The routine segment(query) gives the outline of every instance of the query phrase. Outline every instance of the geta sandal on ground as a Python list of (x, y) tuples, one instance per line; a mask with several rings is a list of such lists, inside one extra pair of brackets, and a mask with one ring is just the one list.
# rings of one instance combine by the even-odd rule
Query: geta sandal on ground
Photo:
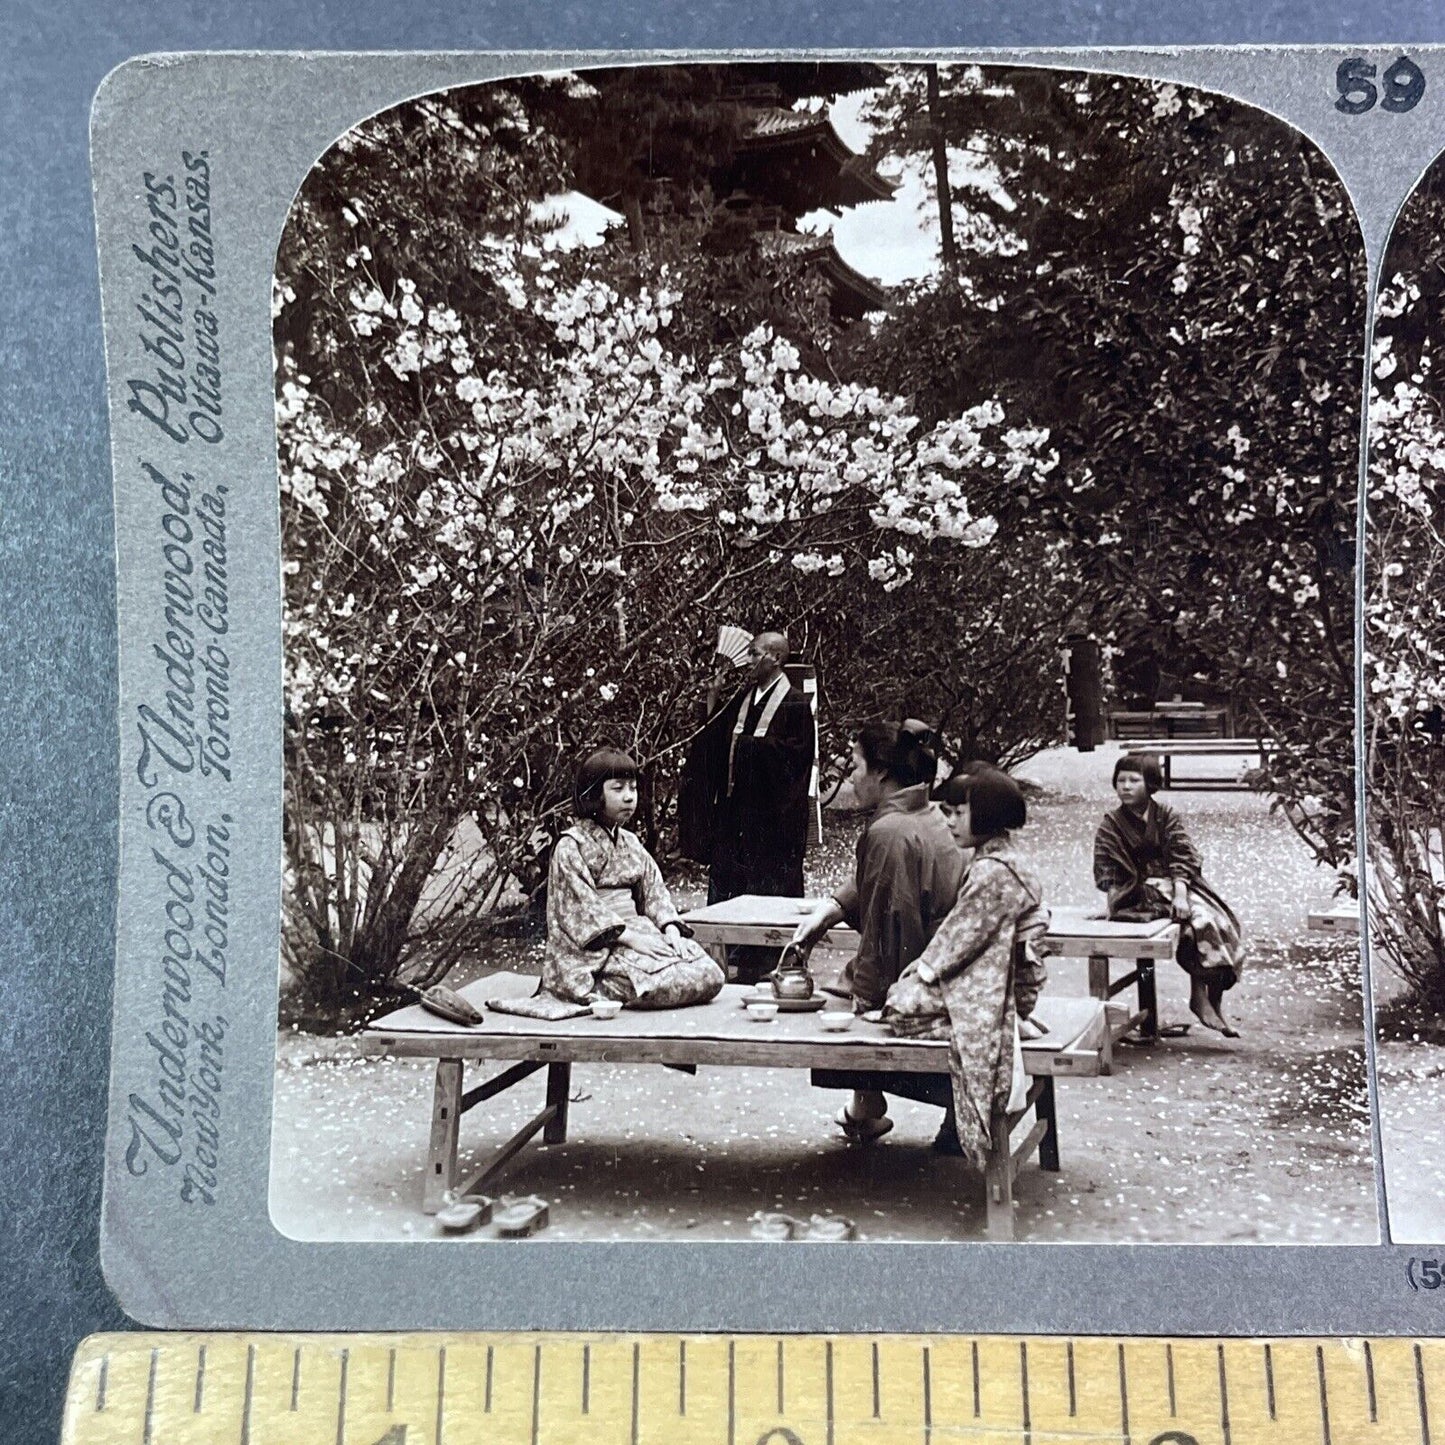
[(893, 1120), (886, 1115), (875, 1119), (857, 1118), (851, 1115), (845, 1105), (835, 1117), (835, 1121), (850, 1140), (862, 1143), (872, 1143), (893, 1129)]
[(1172, 1039), (1185, 1037), (1189, 1034), (1192, 1024), (1183, 1022), (1171, 1022), (1158, 1025), (1156, 1033), (1152, 1036), (1146, 1035), (1137, 1027), (1120, 1036), (1117, 1042), (1132, 1047), (1151, 1047), (1158, 1039)]

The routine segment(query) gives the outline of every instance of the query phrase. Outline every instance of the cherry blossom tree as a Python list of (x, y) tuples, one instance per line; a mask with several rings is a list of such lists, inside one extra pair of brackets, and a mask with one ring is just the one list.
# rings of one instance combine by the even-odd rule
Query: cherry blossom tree
[(1445, 1011), (1445, 601), (1445, 389), (1437, 367), (1439, 297), (1426, 289), (1441, 260), (1440, 221), (1444, 207), (1439, 180), (1410, 201), (1389, 261), (1398, 267), (1378, 298), (1379, 334), (1373, 359), (1365, 666), (1367, 819), (1370, 844), (1370, 894), (1373, 943), (1384, 958), (1410, 985), (1416, 1000), (1435, 1015)]
[(424, 979), (450, 966), (509, 881), (536, 886), (539, 860), (566, 804), (568, 773), (583, 749), (609, 736), (653, 758), (679, 758), (693, 691), (707, 668), (711, 630), (780, 571), (813, 587), (814, 604), (866, 589), (884, 598), (910, 585), (921, 557), (936, 546), (984, 547), (995, 525), (970, 507), (970, 482), (985, 471), (1020, 481), (1054, 465), (1043, 433), (1009, 426), (994, 403), (923, 428), (902, 398), (807, 373), (794, 344), (764, 325), (710, 352), (674, 348), (670, 332), (680, 312), (706, 306), (662, 265), (635, 260), (626, 286), (608, 253), (553, 254), (534, 244), (497, 238), (473, 264), (485, 301), (462, 313), (410, 276), (385, 277), (356, 248), (340, 269), (346, 365), (366, 383), (364, 406), (341, 415), (310, 376), (281, 357), (278, 409), (287, 578), (286, 647), (290, 758), (288, 841), (299, 927), (307, 944), (373, 986), (410, 960)]
[(1319, 859), (1348, 887), (1355, 877), (1354, 560), (1365, 278), (1363, 245), (1341, 182), (1314, 146), (1284, 123), (1231, 99), (1188, 88), (1125, 78), (991, 67), (899, 67), (871, 103), (874, 161), (925, 181), (920, 222), (941, 236), (933, 210), (948, 209), (953, 263), (917, 284), (884, 327), (856, 338), (856, 365), (913, 397), (923, 419), (950, 414), (982, 393), (1048, 431), (1061, 463), (1034, 487), (976, 494), (1007, 539), (1036, 528), (1067, 542), (1072, 565), (1090, 582), (1088, 624), (1103, 644), (1148, 658), (1177, 679), (1199, 678), (1232, 698), (1241, 728), (1274, 741), (1259, 781)]

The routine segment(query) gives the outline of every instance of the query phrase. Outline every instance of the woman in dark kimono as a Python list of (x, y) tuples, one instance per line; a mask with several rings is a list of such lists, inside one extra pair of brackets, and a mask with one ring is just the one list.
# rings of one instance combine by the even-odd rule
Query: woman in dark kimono
[(1233, 909), (1203, 880), (1201, 857), (1177, 813), (1153, 798), (1164, 782), (1157, 761), (1150, 755), (1130, 754), (1117, 760), (1112, 780), (1121, 805), (1106, 815), (1097, 831), (1094, 849), (1095, 885), (1108, 895), (1108, 918), (1135, 921), (1171, 918), (1181, 926), (1178, 961), (1191, 977), (1190, 1008), (1202, 1024), (1231, 1038), (1239, 1035), (1221, 1014), (1222, 995), (1236, 984), (1242, 967), (1241, 928)]
[[(859, 1014), (881, 1010), (892, 984), (923, 950), (955, 902), (963, 858), (940, 811), (930, 801), (930, 788), (938, 767), (920, 724), (874, 724), (864, 726), (854, 744), (852, 784), (859, 803), (874, 813), (857, 844), (854, 876), (798, 926), (793, 942), (806, 951), (834, 925), (845, 921), (859, 933), (859, 947), (843, 978)], [(892, 1129), (882, 1088), (855, 1087), (852, 1100), (836, 1118), (848, 1137), (866, 1142)]]

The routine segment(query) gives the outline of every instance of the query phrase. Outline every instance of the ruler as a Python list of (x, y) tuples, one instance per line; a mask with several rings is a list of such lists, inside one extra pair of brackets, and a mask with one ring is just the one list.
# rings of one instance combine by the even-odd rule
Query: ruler
[(62, 1436), (65, 1445), (579, 1445), (877, 1445), (919, 1441), (921, 1445), (1093, 1445), (1317, 1445), (1426, 1445), (1445, 1440), (1445, 1341), (1312, 1339), (1250, 1340), (1069, 1337), (470, 1334), (328, 1335), (135, 1333), (94, 1336), (81, 1345), (72, 1369)]

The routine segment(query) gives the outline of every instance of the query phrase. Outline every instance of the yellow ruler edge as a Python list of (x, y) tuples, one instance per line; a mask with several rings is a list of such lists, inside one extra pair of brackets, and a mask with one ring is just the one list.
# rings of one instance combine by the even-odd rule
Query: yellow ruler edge
[(62, 1433), (63, 1445), (554, 1445), (881, 1445), (885, 1442), (1048, 1445), (1053, 1442), (1115, 1442), (1119, 1445), (1355, 1445), (1445, 1445), (1445, 1339), (1256, 1339), (961, 1335), (729, 1335), (521, 1333), (286, 1334), (244, 1333), (120, 1333), (93, 1336), (81, 1344), (72, 1366)]

